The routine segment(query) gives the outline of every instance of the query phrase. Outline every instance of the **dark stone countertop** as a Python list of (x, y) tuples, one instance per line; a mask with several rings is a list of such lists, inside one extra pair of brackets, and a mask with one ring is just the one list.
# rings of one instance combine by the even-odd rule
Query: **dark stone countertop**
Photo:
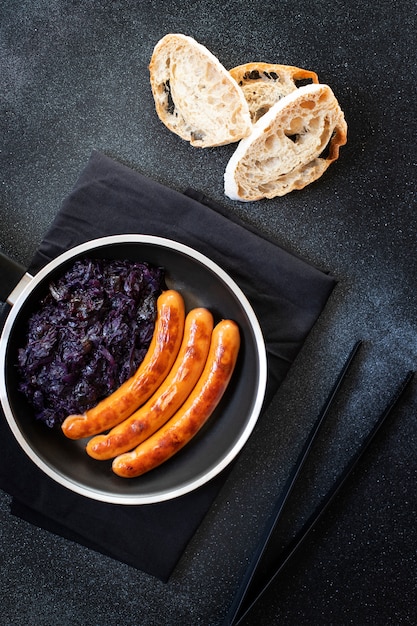
[[(0, 178), (0, 250), (26, 265), (94, 148), (181, 192), (190, 185), (223, 204), (229, 211), (273, 238), (280, 245), (336, 276), (339, 282), (325, 310), (261, 422), (257, 426), (227, 482), (167, 584), (11, 516), (7, 494), (0, 497), (2, 624), (71, 625), (221, 625), (275, 499), (348, 351), (359, 337), (365, 340), (360, 363), (342, 391), (282, 528), (286, 537), (304, 521), (363, 440), (406, 372), (417, 365), (416, 307), (416, 141), (415, 90), (416, 4), (408, 0), (309, 2), (286, 0), (279, 2), (163, 2), (159, 0), (103, 2), (47, 0), (3, 1), (0, 8)], [(350, 136), (338, 162), (315, 184), (282, 198), (249, 204), (231, 202), (223, 196), (223, 172), (234, 146), (196, 150), (168, 131), (157, 119), (149, 86), (147, 66), (155, 43), (168, 32), (184, 32), (208, 47), (227, 68), (255, 60), (295, 65), (317, 71), (321, 81), (330, 84), (346, 115)], [(416, 624), (415, 600), (416, 558), (417, 399), (414, 387), (308, 542), (244, 624)]]

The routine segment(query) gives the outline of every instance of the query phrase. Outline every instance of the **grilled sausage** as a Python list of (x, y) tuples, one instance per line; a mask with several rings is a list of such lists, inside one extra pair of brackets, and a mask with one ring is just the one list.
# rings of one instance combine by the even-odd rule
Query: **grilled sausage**
[(79, 415), (69, 415), (62, 424), (62, 431), (69, 439), (79, 439), (96, 434), (113, 427), (128, 417), (142, 404), (146, 402), (166, 377), (174, 362), (179, 350), (183, 335), (185, 312), (184, 302), (181, 294), (174, 290), (167, 290), (160, 295), (157, 302), (157, 316), (154, 333), (149, 347), (144, 359), (134, 375), (126, 381), (108, 397), (104, 399), (96, 406)]
[(167, 423), (132, 451), (118, 456), (113, 460), (112, 469), (119, 476), (127, 478), (137, 477), (151, 470), (167, 460), (177, 452), (192, 439), (208, 419), (220, 401), (229, 382), (235, 366), (240, 345), (240, 336), (237, 324), (230, 320), (223, 320), (215, 326), (206, 365), (195, 387), (183, 405)]
[(87, 443), (86, 450), (91, 457), (100, 460), (110, 459), (137, 446), (165, 423), (180, 407), (194, 388), (203, 370), (208, 355), (213, 327), (213, 316), (206, 308), (194, 308), (186, 316), (183, 340), (176, 361), (167, 377), (149, 400), (129, 417), (114, 428), (108, 434), (95, 436)]

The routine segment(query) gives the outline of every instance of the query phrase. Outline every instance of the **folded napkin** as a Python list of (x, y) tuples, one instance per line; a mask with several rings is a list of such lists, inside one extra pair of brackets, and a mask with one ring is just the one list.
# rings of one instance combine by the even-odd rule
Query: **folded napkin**
[[(237, 220), (201, 194), (190, 189), (182, 194), (155, 182), (98, 152), (94, 151), (70, 194), (66, 199), (40, 246), (28, 270), (33, 273), (62, 252), (80, 243), (102, 236), (127, 233), (151, 234), (177, 240), (198, 250), (212, 259), (231, 275), (249, 299), (257, 315), (265, 338), (268, 361), (268, 382), (264, 409), (278, 388), (321, 312), (335, 284), (334, 278), (290, 254)], [(70, 491), (51, 480), (32, 463), (16, 443), (4, 418), (0, 423), (1, 450), (0, 459), (0, 488), (12, 495), (12, 513), (36, 525), (117, 559), (163, 580), (167, 581), (186, 546), (201, 522), (228, 475), (227, 470), (197, 490), (173, 500), (150, 505), (114, 505), (91, 500)]]

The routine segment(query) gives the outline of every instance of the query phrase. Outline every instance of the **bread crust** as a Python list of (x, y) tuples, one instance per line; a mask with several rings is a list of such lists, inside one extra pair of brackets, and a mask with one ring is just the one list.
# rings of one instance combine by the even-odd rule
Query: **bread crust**
[(156, 44), (149, 64), (150, 80), (157, 115), (167, 128), (196, 147), (205, 147), (218, 146), (236, 142), (250, 134), (252, 127), (248, 105), (242, 91), (230, 74), (210, 51), (191, 37), (181, 34), (172, 33), (165, 36)]
[(271, 107), (269, 111), (256, 122), (252, 134), (241, 141), (228, 163), (224, 175), (225, 195), (234, 200), (252, 201), (284, 195), (296, 189), (301, 189), (319, 178), (339, 156), (339, 148), (347, 142), (347, 125), (342, 111), (330, 87), (323, 84), (313, 84), (299, 88), (286, 96)]
[(256, 123), (275, 103), (297, 89), (301, 84), (319, 84), (318, 76), (315, 72), (294, 66), (256, 62), (243, 64), (231, 69), (230, 73), (241, 88), (248, 103), (252, 122)]

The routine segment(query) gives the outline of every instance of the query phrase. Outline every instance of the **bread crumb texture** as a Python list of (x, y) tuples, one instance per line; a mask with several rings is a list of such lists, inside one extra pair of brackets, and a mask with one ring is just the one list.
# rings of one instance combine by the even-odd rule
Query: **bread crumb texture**
[(231, 199), (245, 201), (252, 201), (284, 195), (296, 189), (301, 189), (319, 178), (339, 156), (339, 148), (347, 142), (347, 127), (344, 115), (330, 87), (322, 84), (311, 84), (294, 90), (274, 104), (254, 125), (251, 135), (241, 141), (227, 165), (224, 178), (226, 195)]
[(192, 38), (181, 34), (168, 34), (159, 41), (154, 49), (149, 66), (151, 86), (157, 114), (163, 123), (173, 132), (196, 147), (217, 146), (235, 142), (250, 134), (252, 127), (248, 104), (241, 90), (234, 79), (211, 52)]

